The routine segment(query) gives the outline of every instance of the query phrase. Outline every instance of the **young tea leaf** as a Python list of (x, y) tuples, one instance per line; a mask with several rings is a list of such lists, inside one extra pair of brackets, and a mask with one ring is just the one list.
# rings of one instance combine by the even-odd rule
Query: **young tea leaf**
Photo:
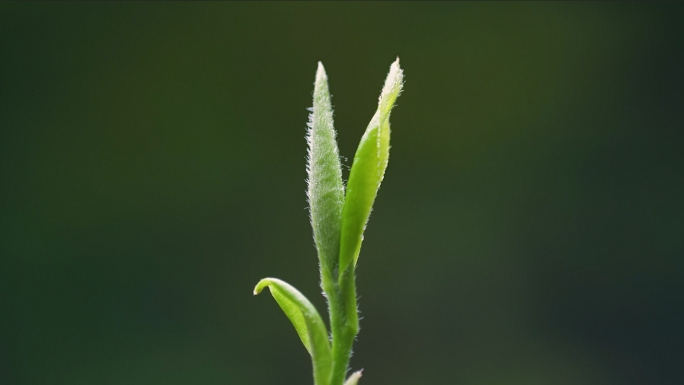
[(294, 326), (304, 345), (312, 357), (315, 385), (329, 385), (332, 367), (332, 357), (331, 348), (326, 327), (321, 317), (309, 300), (295, 288), (283, 281), (275, 278), (264, 278), (254, 288), (254, 295), (259, 294), (265, 287), (269, 287), (272, 295)]
[(370, 122), (361, 140), (354, 158), (347, 187), (345, 202), (343, 207), (339, 262), (340, 266), (339, 272), (341, 275), (351, 263), (356, 264), (359, 254), (365, 228), (388, 162), (390, 133), (389, 117), (395, 101), (402, 89), (403, 83), (403, 72), (399, 65), (399, 58), (391, 66), (380, 96), (377, 110)]
[(326, 72), (323, 66), (319, 61), (315, 82), (313, 104), (309, 118), (307, 139), (308, 145), (308, 198), (310, 210), (310, 216), (321, 269), (321, 277), (324, 290), (330, 295), (332, 288), (331, 278), (338, 261), (340, 238), (341, 215), (344, 202), (344, 186), (342, 180), (341, 167), (335, 131), (333, 125), (333, 116)]

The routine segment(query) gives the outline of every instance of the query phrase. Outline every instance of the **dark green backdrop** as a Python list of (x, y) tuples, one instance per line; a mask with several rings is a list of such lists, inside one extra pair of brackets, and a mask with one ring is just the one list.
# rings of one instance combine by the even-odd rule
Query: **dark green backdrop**
[(351, 365), (366, 369), (361, 385), (531, 385), (684, 384), (684, 5), (669, 3), (158, 3), (0, 3), (0, 384), (195, 385), (311, 385), (309, 356), (270, 296), (252, 297), (251, 289), (260, 278), (273, 275), (294, 284), (324, 310), (305, 198), (305, 129), (317, 60), (324, 62), (329, 75), (341, 152), (349, 166), (359, 139), (373, 113), (388, 66), (399, 55), (406, 74), (405, 90), (394, 113), (390, 165), (367, 231), (358, 271), (362, 328)]

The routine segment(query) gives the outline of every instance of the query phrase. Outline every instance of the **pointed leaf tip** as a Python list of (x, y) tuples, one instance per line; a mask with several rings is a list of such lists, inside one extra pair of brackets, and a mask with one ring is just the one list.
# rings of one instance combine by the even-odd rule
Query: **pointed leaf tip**
[(316, 78), (317, 82), (319, 79), (324, 80), (324, 79), (327, 80), (327, 75), (324, 67), (321, 61), (319, 61), (317, 67)]
[(352, 374), (347, 380), (344, 385), (357, 385), (359, 380), (362, 376), (363, 369), (360, 370)]
[[(396, 61), (392, 63), (381, 93), (379, 100), (379, 104), (382, 115), (388, 114), (393, 106), (396, 99), (403, 89), (403, 71), (399, 64), (399, 59), (398, 56)], [(382, 121), (385, 116), (381, 116)]]
[(260, 280), (253, 290), (253, 295), (257, 295), (260, 294), (264, 287), (267, 286), (267, 282), (265, 281), (269, 278), (265, 278), (265, 279)]

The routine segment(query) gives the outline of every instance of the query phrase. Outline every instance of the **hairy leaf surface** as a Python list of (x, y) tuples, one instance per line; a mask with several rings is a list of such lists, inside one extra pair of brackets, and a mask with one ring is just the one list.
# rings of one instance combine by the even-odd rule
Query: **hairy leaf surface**
[(350, 173), (342, 215), (342, 223), (340, 247), (340, 275), (352, 263), (356, 264), (359, 254), (365, 228), (376, 196), (387, 166), (389, 154), (390, 129), (389, 118), (396, 99), (402, 90), (403, 82), (403, 72), (399, 65), (399, 58), (391, 66), (380, 96), (377, 110), (370, 122), (358, 146)]
[(319, 62), (315, 82), (313, 104), (309, 118), (307, 141), (308, 141), (308, 197), (310, 212), (310, 217), (321, 270), (321, 277), (324, 290), (331, 296), (333, 272), (338, 262), (342, 208), (344, 203), (344, 186), (342, 180), (341, 166), (336, 138), (336, 133), (333, 126), (333, 115), (327, 77), (323, 64)]

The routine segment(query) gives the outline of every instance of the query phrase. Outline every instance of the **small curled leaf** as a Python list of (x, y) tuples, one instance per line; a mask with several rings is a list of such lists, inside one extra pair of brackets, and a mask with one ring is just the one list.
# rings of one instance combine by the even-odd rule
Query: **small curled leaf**
[(315, 384), (325, 385), (329, 384), (330, 380), (332, 364), (332, 357), (331, 348), (326, 327), (318, 312), (308, 299), (295, 288), (283, 281), (275, 278), (264, 278), (254, 288), (254, 295), (258, 294), (267, 286), (270, 290), (271, 294), (294, 326), (304, 345), (311, 355), (314, 369)]

